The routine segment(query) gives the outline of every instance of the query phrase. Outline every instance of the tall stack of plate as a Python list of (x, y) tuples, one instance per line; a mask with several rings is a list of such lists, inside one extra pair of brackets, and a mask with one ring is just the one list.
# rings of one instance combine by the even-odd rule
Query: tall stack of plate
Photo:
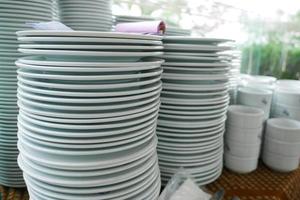
[(191, 37), (170, 36), (164, 38), (165, 62), (163, 66), (164, 71), (163, 76), (163, 87), (157, 131), (159, 141), (158, 148), (159, 161), (163, 186), (165, 185), (171, 176), (181, 167), (185, 167), (199, 185), (205, 185), (217, 179), (221, 173), (223, 162), (223, 143), (224, 123), (226, 119), (226, 112), (229, 101), (228, 89), (229, 85), (229, 77), (230, 63), (224, 61), (219, 57), (218, 52), (228, 50), (228, 46), (220, 46), (219, 44), (228, 41), (221, 39), (214, 39)]
[(27, 44), (20, 44), (20, 51), (33, 56), (17, 60), (19, 85), (18, 94), (18, 103), (20, 110), (18, 125), (19, 129), (19, 139), (18, 146), (20, 150), (19, 164), (24, 173), (24, 177), (32, 199), (78, 199), (82, 200), (105, 199), (156, 199), (159, 194), (161, 182), (156, 150), (157, 140), (155, 133), (160, 102), (162, 61), (151, 57), (162, 56), (162, 44), (161, 37), (132, 34), (127, 34), (75, 31), (66, 32), (30, 31), (18, 32), (19, 40)]
[(15, 62), (20, 55), (17, 50), (18, 46), (17, 41), (16, 31), (25, 29), (26, 27), (25, 22), (32, 22), (49, 21), (52, 17), (52, 3), (48, 0), (25, 0), (21, 1), (1, 0), (0, 3), (0, 77), (0, 184), (15, 187), (21, 187), (25, 185), (22, 176), (22, 174), (17, 164), (17, 157), (18, 153), (17, 144), (17, 113), (18, 113), (16, 92), (17, 94), (17, 76)]
[(61, 22), (75, 30), (90, 31), (111, 31), (113, 23), (112, 11), (111, 6), (111, 0), (95, 0), (91, 1), (81, 0), (59, 0), (59, 6), (60, 18)]

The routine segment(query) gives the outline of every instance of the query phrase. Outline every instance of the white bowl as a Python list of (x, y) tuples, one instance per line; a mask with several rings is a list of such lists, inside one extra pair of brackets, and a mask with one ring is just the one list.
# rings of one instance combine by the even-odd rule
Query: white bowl
[(272, 138), (285, 142), (294, 142), (299, 143), (300, 141), (300, 122), (295, 120), (283, 118), (272, 118), (274, 119), (270, 119), (267, 121), (266, 132), (266, 136)]
[(300, 106), (300, 91), (298, 90), (292, 91), (294, 90), (278, 89), (276, 91), (275, 89), (276, 98), (276, 102), (280, 104), (292, 106)]
[(229, 124), (232, 126), (243, 128), (259, 128), (263, 126), (264, 120), (264, 111), (258, 108), (251, 107), (247, 106), (237, 105), (232, 105), (228, 107), (227, 120), (227, 124)]
[(263, 161), (267, 166), (276, 171), (283, 172), (290, 172), (297, 169), (299, 166), (299, 156), (293, 157), (284, 156), (276, 155), (276, 154), (265, 151), (263, 153)]
[(274, 153), (278, 155), (287, 156), (300, 156), (299, 151), (300, 153), (300, 143), (293, 143), (283, 142), (278, 140), (272, 139), (268, 137), (265, 137), (264, 142), (264, 151), (266, 151)]
[(270, 111), (271, 107), (272, 97), (272, 91), (264, 89), (256, 88), (252, 88), (244, 87), (238, 89), (237, 98), (237, 104), (245, 105), (246, 106), (250, 106), (262, 109), (264, 112), (264, 118), (267, 119), (269, 118)]
[(257, 142), (257, 140), (262, 138), (263, 127), (251, 129), (243, 129), (241, 128), (228, 125), (226, 128), (225, 138), (227, 139), (236, 141), (242, 143), (248, 143), (252, 144)]
[(232, 171), (243, 174), (244, 173), (249, 173), (257, 169), (258, 159), (257, 157), (251, 158), (243, 158), (234, 156), (228, 153), (225, 153), (224, 156), (225, 167)]
[(241, 157), (250, 157), (254, 158), (254, 157), (258, 158), (260, 151), (261, 144), (261, 140), (257, 138), (257, 142), (252, 144), (242, 143), (237, 142), (233, 140), (230, 140), (226, 139), (225, 142), (225, 150), (231, 154), (231, 155)]
[(294, 80), (278, 80), (276, 83), (276, 88), (279, 89), (283, 89), (291, 91), (295, 91), (300, 89), (300, 81)]
[(277, 101), (276, 104), (273, 105), (272, 112), (273, 117), (280, 117), (294, 119), (300, 121), (300, 107), (296, 106), (290, 106), (282, 104), (279, 104)]

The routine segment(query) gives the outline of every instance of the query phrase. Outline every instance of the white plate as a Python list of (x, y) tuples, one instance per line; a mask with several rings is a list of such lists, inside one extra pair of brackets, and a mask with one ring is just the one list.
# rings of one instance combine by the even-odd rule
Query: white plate
[(21, 104), (28, 105), (29, 107), (38, 108), (38, 106), (42, 110), (47, 111), (48, 109), (51, 110), (59, 112), (60, 110), (68, 112), (75, 112), (79, 111), (83, 113), (85, 113), (85, 111), (92, 113), (91, 114), (99, 112), (97, 111), (105, 112), (113, 112), (116, 110), (124, 111), (124, 109), (139, 107), (139, 106), (151, 103), (157, 101), (159, 98), (159, 93), (158, 91), (155, 95), (145, 98), (132, 101), (128, 101), (112, 103), (108, 103), (90, 104), (82, 104), (78, 105), (74, 104), (69, 104), (52, 102), (46, 103), (48, 102), (42, 102), (31, 99), (30, 99), (26, 97), (20, 93), (18, 93), (18, 99)]
[[(19, 41), (23, 42), (50, 43), (64, 44), (73, 43), (75, 44), (82, 43), (103, 44), (105, 43), (114, 44), (136, 44), (157, 45), (162, 45), (162, 42), (157, 40), (138, 39), (134, 39), (128, 38), (129, 39), (117, 38), (106, 38), (86, 37), (66, 37), (68, 36), (60, 37), (49, 37), (45, 36), (41, 37), (36, 36), (28, 37), (19, 36), (18, 39)], [(18, 41), (14, 42), (17, 43), (17, 42)]]
[(166, 97), (162, 96), (161, 99), (162, 103), (168, 104), (179, 105), (185, 105), (189, 106), (194, 105), (212, 105), (221, 104), (228, 105), (229, 101), (229, 96), (227, 95), (225, 96), (220, 96), (207, 98), (199, 99), (194, 98), (184, 99), (184, 97), (180, 98), (181, 97), (176, 98), (172, 97)]
[[(159, 98), (155, 97), (150, 99), (145, 100), (142, 102), (129, 105), (134, 107), (122, 109), (120, 110), (105, 110), (93, 112), (94, 111), (85, 112), (81, 112), (85, 110), (83, 107), (81, 109), (73, 108), (70, 110), (66, 112), (66, 108), (60, 107), (64, 110), (57, 110), (54, 105), (53, 109), (48, 109), (47, 107), (51, 108), (50, 107), (44, 104), (39, 104), (39, 106), (38, 107), (36, 103), (31, 103), (30, 101), (26, 100), (19, 101), (18, 104), (19, 108), (31, 113), (39, 115), (51, 117), (66, 118), (72, 118), (77, 119), (82, 118), (80, 119), (99, 118), (114, 117), (128, 115), (140, 112), (146, 109), (153, 107), (153, 105), (159, 104)], [(71, 110), (74, 109), (79, 110), (75, 112)], [(136, 105), (137, 105), (140, 104), (140, 106), (135, 106)]]
[[(150, 153), (154, 151), (156, 145), (156, 141), (152, 139), (152, 141), (136, 148), (131, 149), (128, 151), (122, 151), (112, 156), (112, 155), (108, 154), (108, 156), (100, 156), (102, 157), (97, 156), (90, 161), (92, 162), (78, 162), (77, 157), (75, 160), (68, 156), (58, 157), (60, 156), (50, 157), (48, 153), (45, 160), (45, 152), (41, 153), (41, 151), (33, 149), (31, 143), (31, 148), (24, 148), (21, 144), (25, 144), (23, 142), (18, 145), (20, 152), (27, 155), (29, 159), (33, 160), (33, 161), (45, 166), (62, 169), (78, 170), (83, 169), (88, 170), (105, 168), (119, 166), (133, 161), (141, 158)], [(47, 150), (41, 147), (35, 146), (37, 148), (41, 150)], [(86, 159), (86, 157), (81, 157), (81, 159)]]
[(206, 43), (211, 44), (211, 43), (215, 44), (227, 42), (233, 42), (233, 40), (226, 39), (212, 38), (195, 37), (189, 36), (166, 36), (163, 38), (166, 43), (172, 42), (188, 44), (204, 44)]
[(65, 187), (57, 186), (38, 180), (35, 178), (31, 177), (25, 173), (24, 174), (25, 180), (29, 180), (31, 182), (38, 183), (42, 188), (50, 190), (64, 193), (69, 194), (93, 194), (109, 192), (116, 191), (123, 191), (127, 189), (129, 187), (139, 184), (150, 177), (152, 177), (160, 173), (158, 173), (157, 169), (155, 173), (154, 172), (153, 174), (151, 170), (141, 176), (123, 183), (118, 183), (120, 184), (99, 187), (89, 188), (79, 188)]
[(179, 72), (186, 74), (190, 73), (199, 74), (206, 74), (223, 73), (228, 73), (230, 69), (229, 67), (187, 67), (181, 66), (183, 67), (177, 66), (171, 66), (163, 65), (163, 67), (164, 71), (169, 72), (174, 72), (181, 73)]
[(220, 124), (221, 123), (225, 122), (226, 118), (226, 116), (223, 116), (223, 117), (215, 119), (205, 120), (191, 120), (187, 121), (179, 120), (175, 120), (159, 119), (158, 121), (158, 125), (161, 126), (175, 128), (205, 128)]
[[(130, 96), (119, 97), (103, 98), (83, 98), (85, 99), (73, 97), (69, 98), (62, 97), (60, 98), (56, 96), (47, 96), (37, 93), (36, 94), (31, 92), (35, 92), (35, 90), (29, 90), (32, 88), (24, 86), (25, 87), (20, 84), (19, 85), (18, 92), (23, 96), (26, 98), (36, 100), (50, 102), (63, 103), (67, 104), (67, 103), (71, 104), (78, 103), (87, 104), (98, 103), (111, 103), (128, 101), (141, 99), (153, 96), (159, 93), (160, 93), (160, 89), (155, 90), (144, 93), (139, 94)], [(16, 95), (14, 91), (11, 92), (16, 96)]]
[(186, 81), (184, 80), (197, 81), (215, 80), (228, 80), (229, 78), (229, 74), (191, 74), (181, 73), (181, 74), (174, 72), (173, 73), (169, 72), (164, 72), (162, 76), (163, 79), (166, 80), (181, 80)]
[[(2, 17), (12, 17), (20, 15), (32, 15), (32, 11), (30, 10), (24, 10), (24, 8), (18, 9), (12, 9), (6, 7), (10, 7), (6, 5), (7, 6), (2, 7), (2, 5), (1, 4), (1, 8), (3, 8), (5, 7), (8, 9), (2, 10), (2, 13), (0, 15)], [(34, 11), (34, 16), (40, 16), (50, 18), (52, 17), (52, 12), (48, 12), (50, 11), (46, 9), (39, 9)]]
[(166, 44), (165, 42), (164, 47), (165, 51), (182, 51), (180, 52), (191, 51), (208, 52), (216, 52), (230, 50), (231, 48), (232, 47), (224, 46), (220, 46), (208, 45), (204, 45), (186, 44), (179, 44), (173, 43), (175, 44), (168, 43)]
[(78, 37), (99, 38), (108, 38), (131, 39), (152, 40), (161, 40), (162, 38), (161, 36), (147, 35), (131, 33), (127, 33), (107, 32), (103, 32), (83, 31), (46, 31), (35, 30), (31, 31), (21, 31), (17, 32), (18, 37), (39, 36), (44, 36), (48, 37), (51, 36), (55, 38), (56, 40), (56, 37), (71, 37), (75, 39)]
[(113, 52), (107, 51), (80, 51), (56, 50), (44, 50), (38, 49), (40, 50), (34, 49), (25, 49), (19, 48), (18, 50), (22, 53), (34, 55), (44, 55), (51, 56), (49, 55), (56, 56), (78, 56), (82, 57), (87, 56), (92, 56), (103, 59), (109, 61), (114, 61), (116, 57), (117, 58), (121, 61), (137, 61), (142, 58), (147, 57), (157, 57), (163, 54), (163, 52), (131, 52), (133, 53), (127, 52), (117, 52), (111, 51)]
[(198, 67), (200, 68), (205, 67), (203, 68), (208, 67), (230, 67), (230, 64), (228, 63), (208, 63), (192, 62), (165, 62), (164, 65), (171, 66), (179, 66), (183, 67), (181, 66), (190, 67)]
[(18, 163), (23, 171), (28, 174), (32, 174), (40, 180), (47, 180), (48, 183), (53, 184), (58, 186), (75, 187), (96, 187), (100, 185), (111, 185), (120, 183), (137, 177), (146, 172), (150, 170), (153, 172), (157, 163), (155, 156), (154, 159), (151, 159), (139, 165), (122, 171), (109, 174), (96, 175), (92, 176), (85, 177), (83, 172), (82, 177), (73, 177), (59, 176), (40, 171), (26, 163), (26, 159), (20, 159)]
[(156, 183), (154, 188), (153, 182), (155, 181), (157, 183), (158, 178), (157, 177), (158, 172), (156, 170), (151, 177), (147, 177), (146, 181), (141, 181), (133, 186), (116, 191), (107, 192), (106, 194), (101, 194), (100, 191), (97, 195), (96, 193), (86, 194), (78, 193), (79, 190), (79, 192), (85, 190), (81, 188), (73, 188), (75, 189), (72, 189), (78, 191), (74, 193), (66, 193), (64, 192), (68, 189), (67, 188), (63, 188), (62, 187), (63, 191), (59, 191), (55, 190), (58, 188), (52, 189), (53, 186), (51, 184), (50, 186), (52, 190), (49, 190), (49, 184), (46, 184), (42, 182), (33, 181), (33, 179), (29, 179), (29, 177), (25, 176), (26, 177), (26, 181), (28, 181), (30, 185), (34, 187), (39, 191), (44, 191), (39, 194), (42, 195), (46, 195), (46, 196), (50, 195), (50, 198), (58, 197), (59, 198), (67, 198), (77, 200), (85, 199), (94, 200), (101, 200), (98, 198), (105, 199), (110, 198), (127, 199), (127, 198), (135, 195), (142, 192), (146, 188), (152, 188), (154, 189), (160, 185)]
[(150, 51), (148, 50), (158, 51), (163, 49), (163, 46), (148, 46), (128, 45), (62, 45), (44, 44), (20, 44), (19, 46), (20, 48), (29, 49), (62, 49), (64, 50), (69, 49), (76, 50), (80, 49), (82, 50), (86, 49), (91, 50), (100, 50), (104, 49), (106, 50), (110, 49), (129, 50), (145, 50)]
[(45, 67), (48, 66), (53, 66), (57, 67), (61, 67), (84, 68), (83, 70), (86, 68), (93, 68), (101, 70), (108, 70), (105, 68), (114, 69), (112, 68), (117, 68), (118, 70), (127, 71), (135, 70), (138, 71), (147, 69), (151, 69), (151, 67), (155, 66), (156, 68), (160, 66), (163, 62), (163, 60), (158, 59), (150, 60), (146, 62), (134, 62), (130, 63), (122, 62), (105, 62), (98, 62), (89, 60), (85, 62), (85, 61), (60, 61), (52, 60), (46, 57), (40, 56), (32, 56), (28, 57), (23, 57), (19, 59), (19, 62), (30, 65), (37, 65)]
[(160, 111), (160, 112), (159, 116), (163, 118), (174, 119), (176, 119), (180, 120), (178, 119), (189, 120), (193, 120), (200, 119), (198, 120), (204, 119), (208, 119), (220, 117), (225, 115), (226, 113), (226, 111), (221, 112), (219, 113), (207, 115), (185, 115), (171, 114), (167, 114), (163, 112)]
[(229, 86), (229, 83), (221, 83), (207, 84), (203, 85), (197, 84), (191, 85), (193, 84), (171, 83), (163, 83), (163, 89), (179, 91), (214, 91), (227, 90)]
[[(56, 123), (40, 123), (43, 121), (37, 121), (33, 119), (29, 120), (29, 121), (25, 119), (23, 115), (19, 115), (20, 126), (27, 130), (32, 131), (32, 134), (38, 134), (53, 137), (53, 138), (58, 137), (71, 138), (80, 140), (82, 138), (87, 138), (85, 139), (92, 138), (103, 137), (103, 141), (113, 141), (115, 137), (120, 137), (120, 135), (125, 134), (131, 135), (143, 133), (143, 129), (147, 130), (147, 126), (151, 128), (156, 122), (156, 115), (147, 117), (142, 117), (136, 121), (126, 122), (120, 122), (120, 124), (111, 124), (103, 125), (102, 124), (103, 128), (101, 132), (101, 125), (99, 125), (97, 130), (97, 126), (91, 127), (87, 125), (90, 129), (88, 130), (83, 130), (78, 124), (76, 130), (76, 126), (69, 125), (69, 129), (66, 124), (64, 129), (56, 129), (50, 126)], [(47, 128), (48, 124), (50, 127)], [(44, 124), (46, 127), (43, 127)], [(112, 127), (115, 126), (115, 128)]]
[(124, 74), (100, 75), (94, 74), (96, 75), (87, 74), (87, 75), (80, 73), (82, 74), (72, 74), (72, 72), (63, 73), (59, 72), (47, 72), (43, 70), (44, 71), (36, 71), (26, 70), (26, 68), (24, 65), (20, 65), (17, 61), (17, 66), (23, 66), (18, 70), (18, 74), (25, 78), (54, 80), (61, 80), (65, 81), (69, 80), (76, 81), (82, 81), (86, 80), (93, 81), (100, 81), (98, 82), (117, 80), (124, 80), (137, 79), (135, 80), (152, 77), (159, 76), (161, 75), (163, 70), (158, 68), (159, 69), (155, 69), (147, 71), (143, 73)]
[[(189, 110), (171, 109), (166, 109), (165, 106), (161, 106), (160, 109), (160, 113), (170, 114), (177, 115), (182, 116), (180, 115), (195, 116), (202, 115), (204, 117), (208, 115), (210, 115), (218, 113), (225, 112), (229, 106), (225, 105), (218, 109), (200, 110)], [(172, 106), (175, 108), (178, 106)]]

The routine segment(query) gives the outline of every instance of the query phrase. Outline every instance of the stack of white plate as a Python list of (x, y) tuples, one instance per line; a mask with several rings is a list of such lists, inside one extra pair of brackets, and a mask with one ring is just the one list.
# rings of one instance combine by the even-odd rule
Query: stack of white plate
[(20, 46), (19, 51), (36, 56), (26, 57), (18, 60), (18, 77), (19, 83), (18, 96), (20, 111), (18, 124), (19, 128), (19, 141), (18, 146), (20, 150), (19, 164), (22, 169), (32, 199), (78, 199), (82, 200), (105, 199), (157, 199), (160, 189), (160, 176), (156, 151), (157, 140), (155, 132), (160, 101), (162, 61), (149, 58), (162, 55), (162, 44), (161, 37), (132, 34), (126, 34), (74, 31), (68, 32), (26, 31), (18, 32), (19, 40), (28, 42)]
[(300, 121), (300, 81), (292, 80), (278, 80), (276, 84), (274, 92), (274, 99), (272, 105), (272, 116), (275, 117), (289, 118), (294, 119)]
[(191, 37), (168, 36), (164, 38), (165, 53), (164, 57), (166, 61), (163, 66), (164, 70), (163, 77), (163, 89), (161, 99), (162, 103), (159, 116), (157, 131), (159, 140), (158, 149), (160, 167), (162, 175), (162, 181), (165, 185), (170, 177), (181, 167), (186, 168), (197, 182), (200, 185), (208, 184), (218, 178), (222, 171), (223, 159), (223, 143), (224, 123), (226, 119), (226, 112), (229, 101), (228, 91), (229, 83), (228, 73), (230, 69), (230, 63), (225, 62), (218, 56), (217, 52), (227, 50), (229, 47), (218, 45), (228, 40)]
[(111, 0), (95, 0), (91, 1), (81, 0), (59, 0), (59, 6), (60, 18), (61, 22), (75, 30), (90, 31), (111, 31), (113, 23), (113, 20), (111, 6)]
[(27, 28), (24, 22), (32, 22), (49, 21), (52, 17), (52, 3), (48, 0), (28, 0), (20, 1), (2, 0), (0, 3), (0, 77), (0, 184), (15, 187), (20, 187), (25, 185), (23, 180), (21, 171), (18, 167), (17, 162), (18, 149), (17, 148), (17, 113), (18, 113), (16, 92), (17, 94), (17, 76), (15, 62), (21, 55), (17, 50), (18, 46), (17, 37), (15, 32)]
[(167, 26), (165, 35), (168, 36), (190, 36), (191, 34), (191, 30), (189, 29), (183, 29), (179, 27), (173, 26)]
[(228, 117), (226, 125), (225, 142), (225, 166), (229, 169), (235, 172), (242, 173), (248, 173), (253, 171), (257, 168), (258, 160), (260, 153), (260, 149), (261, 145), (264, 119), (264, 113), (262, 109), (247, 106), (235, 105), (231, 105), (228, 110)]
[(284, 172), (289, 172), (295, 170), (299, 167), (300, 145), (300, 122), (295, 120), (290, 119), (278, 118), (268, 119), (266, 130), (264, 143), (263, 156), (263, 160), (266, 165), (273, 169), (277, 171)]

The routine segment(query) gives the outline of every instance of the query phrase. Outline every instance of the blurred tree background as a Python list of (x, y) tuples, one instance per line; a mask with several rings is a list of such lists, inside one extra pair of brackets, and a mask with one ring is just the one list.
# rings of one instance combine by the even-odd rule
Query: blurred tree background
[[(274, 76), (281, 79), (300, 79), (300, 36), (300, 12), (283, 23), (277, 22), (270, 22), (266, 21), (262, 23), (258, 21), (242, 21), (250, 36), (249, 39), (250, 42), (241, 45), (242, 55), (242, 59), (241, 72), (243, 73), (259, 75), (267, 75)], [(256, 28), (258, 27), (262, 27), (262, 29)]]
[(243, 31), (247, 33), (247, 40), (238, 45), (242, 53), (241, 68), (241, 72), (256, 75), (268, 75), (286, 79), (300, 79), (300, 11), (298, 14), (291, 16), (287, 19), (283, 19), (283, 11), (278, 10), (276, 19), (266, 19), (259, 16), (253, 19), (253, 13), (235, 7), (224, 3), (213, 0), (199, 0), (195, 1), (183, 0), (113, 0), (114, 4), (118, 10), (127, 10), (129, 14), (134, 12), (140, 15), (144, 15), (162, 19), (172, 26), (179, 26), (189, 24), (188, 28), (192, 29), (194, 35), (207, 36), (214, 31), (219, 31), (219, 27), (229, 23), (235, 23), (242, 27)]

